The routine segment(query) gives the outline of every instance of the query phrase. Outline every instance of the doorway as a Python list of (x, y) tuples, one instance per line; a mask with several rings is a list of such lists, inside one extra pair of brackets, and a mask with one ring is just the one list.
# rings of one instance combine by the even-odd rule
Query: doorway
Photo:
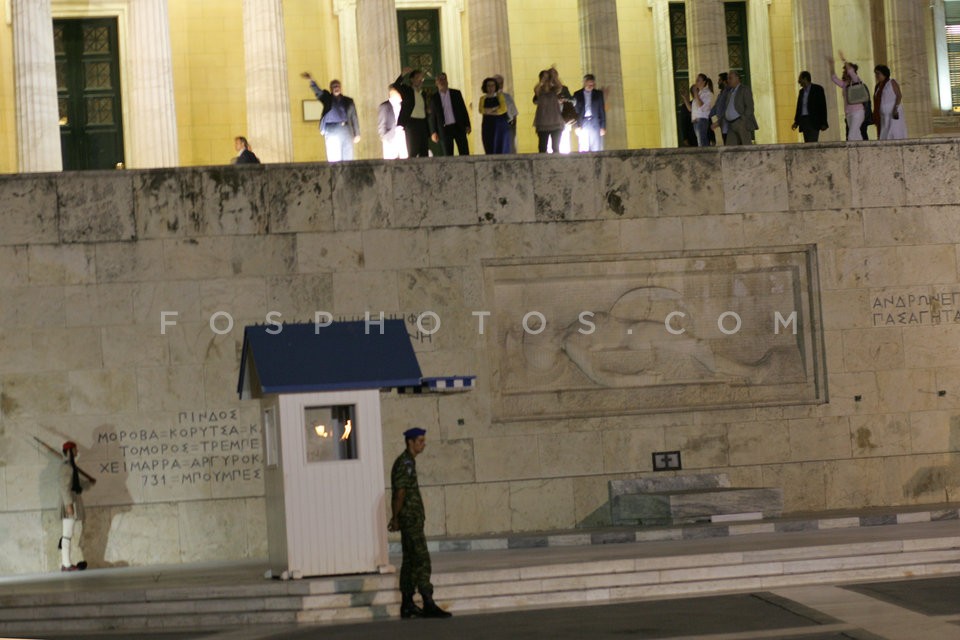
[(111, 169), (123, 166), (124, 158), (117, 19), (113, 18), (95, 18), (91, 19), (55, 19), (53, 25), (63, 170)]

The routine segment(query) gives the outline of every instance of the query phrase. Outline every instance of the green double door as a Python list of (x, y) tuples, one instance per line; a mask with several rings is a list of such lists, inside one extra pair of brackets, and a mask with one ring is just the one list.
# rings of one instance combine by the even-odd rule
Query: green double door
[(56, 19), (53, 23), (63, 170), (110, 169), (123, 165), (124, 160), (117, 22), (114, 18)]
[(439, 12), (435, 10), (404, 10), (397, 11), (401, 66), (425, 71), (424, 88), (430, 93), (435, 91), (437, 75), (443, 71), (441, 53), (439, 22)]
[[(397, 12), (401, 67), (423, 70), (425, 75), (423, 87), (429, 99), (436, 91), (436, 76), (443, 71), (439, 22), (439, 11), (431, 8), (421, 10), (402, 10)], [(430, 140), (429, 147), (434, 156), (444, 155), (442, 146)]]

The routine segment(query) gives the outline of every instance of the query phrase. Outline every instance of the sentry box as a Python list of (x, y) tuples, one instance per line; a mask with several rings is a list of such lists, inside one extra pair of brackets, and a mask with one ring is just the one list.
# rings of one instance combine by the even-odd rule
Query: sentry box
[(265, 451), (265, 484), (270, 574), (276, 578), (382, 572), (389, 567), (387, 537), (388, 497), (384, 486), (383, 451), (379, 395), (382, 389), (409, 392), (471, 389), (475, 376), (424, 379), (403, 320), (384, 320), (382, 325), (363, 322), (337, 322), (317, 328), (313, 323), (245, 327), (238, 391), (242, 399), (259, 398)]

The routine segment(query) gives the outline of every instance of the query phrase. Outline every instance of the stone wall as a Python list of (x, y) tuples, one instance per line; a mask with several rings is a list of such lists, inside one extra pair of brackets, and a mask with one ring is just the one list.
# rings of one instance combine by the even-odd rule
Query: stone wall
[[(954, 501), (960, 488), (956, 452), (960, 444), (960, 279), (958, 275), (960, 150), (954, 140), (613, 153), (584, 157), (513, 157), (191, 169), (0, 177), (0, 574), (54, 570), (59, 529), (52, 480), (58, 461), (35, 443), (33, 435), (57, 447), (68, 437), (80, 444), (80, 465), (100, 480), (87, 494), (89, 559), (94, 566), (266, 557), (257, 403), (236, 399), (241, 330), (276, 310), (288, 321), (311, 321), (318, 310), (353, 319), (371, 313), (406, 317), (425, 375), (477, 374), (478, 389), (458, 395), (383, 396), (385, 474), (411, 423), (428, 427), (428, 446), (419, 464), (431, 536), (579, 527), (607, 522), (607, 481), (650, 474), (652, 451), (681, 450), (685, 473), (725, 472), (735, 486), (782, 486), (787, 512)], [(719, 333), (713, 319), (732, 303), (745, 324), (767, 313), (771, 301), (800, 311), (797, 337)], [(582, 297), (600, 328), (593, 342), (579, 343), (573, 326), (556, 327), (550, 312), (571, 313)], [(519, 329), (523, 314), (536, 308), (548, 321), (549, 349)], [(518, 419), (503, 401), (518, 379), (536, 396)], [(660, 317), (670, 308), (690, 311), (683, 342), (675, 342)], [(415, 317), (429, 309), (442, 319), (436, 333), (427, 319), (418, 330)], [(603, 290), (605, 307), (585, 300)], [(490, 311), (482, 334), (477, 311)]]

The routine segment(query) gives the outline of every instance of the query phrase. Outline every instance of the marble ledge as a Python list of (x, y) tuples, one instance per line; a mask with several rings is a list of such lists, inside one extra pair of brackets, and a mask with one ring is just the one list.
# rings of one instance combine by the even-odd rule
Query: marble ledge
[[(217, 236), (507, 224), (541, 221), (610, 220), (859, 208), (946, 206), (953, 202), (960, 177), (960, 144), (951, 138), (883, 142), (755, 145), (748, 147), (701, 150), (647, 149), (545, 157), (532, 154), (493, 158), (480, 156), (449, 159), (397, 161), (367, 160), (339, 164), (315, 163), (265, 165), (250, 171), (218, 166), (99, 173), (20, 174), (0, 177), (0, 200), (10, 204), (0, 223), (0, 245), (31, 243), (80, 243)], [(921, 170), (933, 161), (944, 170), (931, 177)]]

